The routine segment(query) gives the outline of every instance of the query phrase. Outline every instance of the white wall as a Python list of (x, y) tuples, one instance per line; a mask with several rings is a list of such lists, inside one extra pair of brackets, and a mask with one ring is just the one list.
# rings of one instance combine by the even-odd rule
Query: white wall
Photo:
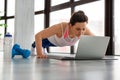
[(16, 0), (15, 3), (15, 32), (14, 39), (14, 43), (16, 43), (20, 44), (21, 48), (28, 49), (30, 49), (31, 45), (32, 41), (33, 43), (34, 37), (34, 0)]

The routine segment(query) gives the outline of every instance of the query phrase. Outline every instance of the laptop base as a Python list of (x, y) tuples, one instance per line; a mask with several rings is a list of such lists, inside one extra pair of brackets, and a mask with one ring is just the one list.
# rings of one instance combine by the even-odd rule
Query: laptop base
[(106, 56), (103, 58), (80, 58), (70, 57), (66, 57), (54, 56), (50, 56), (47, 58), (51, 59), (62, 60), (118, 60), (118, 59), (112, 56)]

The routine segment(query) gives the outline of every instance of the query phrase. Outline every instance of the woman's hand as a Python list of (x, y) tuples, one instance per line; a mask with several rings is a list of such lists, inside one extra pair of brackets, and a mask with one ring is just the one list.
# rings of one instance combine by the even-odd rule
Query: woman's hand
[(47, 59), (48, 57), (48, 56), (44, 54), (41, 54), (36, 56), (38, 57), (36, 58), (41, 59)]

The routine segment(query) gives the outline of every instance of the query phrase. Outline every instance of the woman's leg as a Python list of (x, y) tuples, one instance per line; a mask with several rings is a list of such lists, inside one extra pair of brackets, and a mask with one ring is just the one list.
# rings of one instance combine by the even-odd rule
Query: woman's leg
[(35, 49), (36, 45), (35, 47), (35, 41), (34, 41), (31, 46), (31, 56), (36, 56), (36, 47)]

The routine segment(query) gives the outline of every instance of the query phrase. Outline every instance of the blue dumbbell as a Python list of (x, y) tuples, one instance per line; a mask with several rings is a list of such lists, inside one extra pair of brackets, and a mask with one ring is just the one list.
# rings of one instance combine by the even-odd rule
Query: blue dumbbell
[(21, 49), (20, 46), (21, 45), (15, 44), (12, 49), (12, 58), (16, 55), (22, 55), (23, 58), (26, 58), (30, 56), (30, 50), (25, 49)]

